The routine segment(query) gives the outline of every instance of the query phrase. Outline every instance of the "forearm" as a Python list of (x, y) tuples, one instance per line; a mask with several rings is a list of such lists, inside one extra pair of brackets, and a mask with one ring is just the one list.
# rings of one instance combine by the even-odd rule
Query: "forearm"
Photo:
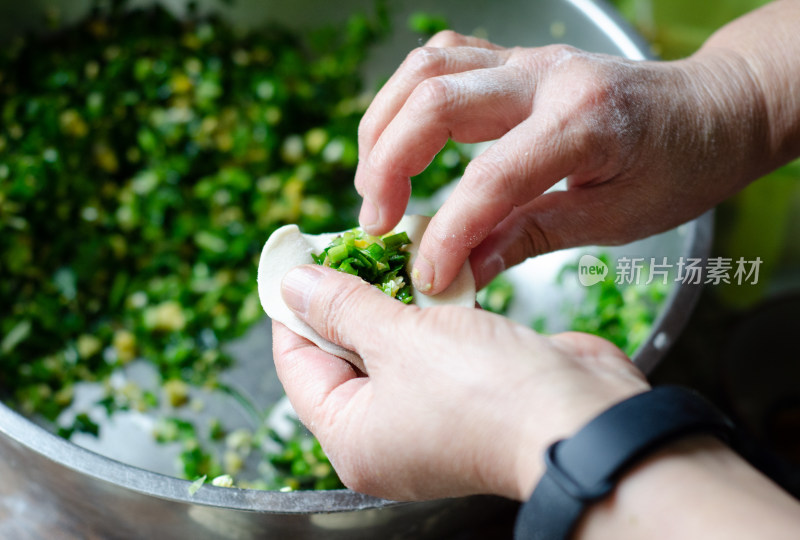
[[(765, 115), (766, 135), (764, 154), (759, 165), (762, 173), (781, 165), (800, 155), (800, 35), (797, 31), (797, 24), (800, 19), (800, 0), (777, 0), (736, 20), (717, 31), (692, 58), (703, 61), (714, 58), (725, 58), (733, 70), (744, 68), (740, 76), (747, 76), (755, 89), (758, 102), (750, 103), (751, 111), (758, 115), (762, 110)], [(751, 141), (757, 147), (760, 141)], [(749, 84), (734, 83), (741, 87)], [(758, 131), (753, 131), (754, 136), (758, 137)]]
[(728, 539), (773, 538), (795, 538), (800, 528), (800, 504), (763, 476), (722, 443), (710, 438), (697, 438), (674, 444), (639, 464), (622, 478), (612, 496), (590, 507), (578, 527), (574, 538), (582, 540), (613, 538), (617, 540), (646, 538), (650, 540), (682, 538)]

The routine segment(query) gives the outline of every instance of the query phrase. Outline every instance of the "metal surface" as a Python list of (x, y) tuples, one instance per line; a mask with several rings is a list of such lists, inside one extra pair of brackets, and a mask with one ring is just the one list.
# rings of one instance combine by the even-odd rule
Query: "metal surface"
[[(14, 501), (0, 497), (0, 538), (25, 538), (26, 531), (47, 526), (36, 520), (38, 506), (52, 508), (63, 517), (54, 525), (68, 538), (263, 538), (439, 538), (469, 527), (508, 506), (508, 502), (488, 496), (403, 504), (382, 500), (349, 491), (280, 493), (205, 486), (192, 496), (188, 491), (190, 482), (149, 471), (113, 460), (56, 437), (0, 404), (0, 475), (5, 486), (15, 486)], [(477, 29), (499, 44), (537, 46), (560, 41), (588, 50), (642, 59), (648, 56), (646, 45), (628, 30), (605, 4), (584, 0), (534, 0), (504, 2), (449, 0), (393, 3), (400, 31), (370, 59), (370, 72), (388, 74), (418, 41), (403, 29), (405, 17), (412, 11), (423, 10), (447, 16), (456, 31), (471, 33)], [(369, 7), (371, 2), (318, 2), (319, 9), (310, 9), (305, 3), (238, 1), (231, 14), (233, 20), (257, 25), (271, 18), (300, 27), (341, 19), (354, 7)], [(648, 341), (636, 354), (635, 361), (646, 371), (655, 366), (669, 343), (677, 336), (699, 294), (699, 288), (675, 287)], [(615, 253), (640, 253), (669, 256), (706, 257), (712, 236), (710, 214), (678, 229), (636, 244), (615, 248)], [(80, 16), (90, 1), (34, 1), (26, 3), (0, 3), (0, 32), (18, 32), (33, 27), (43, 5), (61, 5), (66, 18)]]
[[(493, 497), (476, 497), (408, 504), (389, 503), (349, 491), (285, 493), (234, 489), (205, 486), (192, 496), (187, 492), (188, 482), (138, 469), (92, 453), (49, 434), (4, 407), (0, 407), (0, 457), (3, 484), (19, 485), (13, 495), (15, 499), (6, 521), (0, 520), (0, 538), (33, 538), (32, 532), (42, 532), (41, 537), (52, 538), (48, 533), (73, 531), (69, 538), (87, 538), (98, 534), (100, 538), (148, 538), (237, 539), (269, 537), (298, 539), (311, 538), (351, 539), (366, 538), (439, 538), (475, 524), (488, 513), (508, 506), (509, 502)], [(40, 522), (48, 506), (56, 509), (60, 516), (57, 529)]]

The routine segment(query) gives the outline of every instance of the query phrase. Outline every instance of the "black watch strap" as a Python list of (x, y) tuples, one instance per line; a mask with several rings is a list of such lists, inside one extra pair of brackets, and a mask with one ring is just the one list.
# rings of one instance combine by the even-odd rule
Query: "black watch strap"
[(696, 392), (677, 386), (662, 386), (634, 396), (613, 406), (592, 420), (572, 437), (553, 443), (545, 453), (546, 471), (529, 499), (521, 508), (516, 521), (515, 536), (516, 540), (555, 540), (568, 539), (585, 508), (591, 503), (610, 493), (622, 473), (636, 461), (670, 441), (692, 434), (707, 433), (728, 440), (733, 432), (733, 424), (710, 403)]

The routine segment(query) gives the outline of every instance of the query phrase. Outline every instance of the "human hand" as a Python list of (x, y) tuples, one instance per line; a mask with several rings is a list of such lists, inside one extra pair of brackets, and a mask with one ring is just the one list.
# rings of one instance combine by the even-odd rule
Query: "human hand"
[(424, 309), (402, 304), (357, 278), (319, 266), (302, 266), (289, 272), (283, 282), (283, 300), (324, 338), (358, 352), (365, 362), (366, 374), (360, 374), (350, 363), (326, 353), (277, 322), (273, 326), (275, 365), (287, 394), (302, 422), (316, 435), (344, 483), (356, 491), (397, 500), (413, 500), (490, 492), (521, 500), (528, 496), (543, 470), (542, 456), (546, 445), (573, 432), (609, 405), (648, 388), (643, 376), (619, 349), (603, 339), (576, 333), (545, 337), (499, 316), (476, 309), (448, 306)]
[[(381, 234), (392, 228), (403, 214), (410, 194), (409, 178), (421, 172), (449, 138), (466, 143), (499, 139), (470, 163), (457, 187), (432, 220), (421, 243), (411, 276), (418, 288), (431, 294), (443, 291), (469, 256), (479, 289), (502, 270), (536, 254), (580, 245), (624, 243), (669, 229), (703, 213), (775, 164), (760, 90), (744, 58), (715, 47), (679, 62), (637, 62), (562, 46), (505, 49), (478, 39), (443, 31), (432, 38), (426, 46), (413, 51), (378, 94), (360, 124), (356, 188), (364, 198), (359, 222), (370, 233)], [(560, 179), (567, 177), (568, 190), (542, 194)]]

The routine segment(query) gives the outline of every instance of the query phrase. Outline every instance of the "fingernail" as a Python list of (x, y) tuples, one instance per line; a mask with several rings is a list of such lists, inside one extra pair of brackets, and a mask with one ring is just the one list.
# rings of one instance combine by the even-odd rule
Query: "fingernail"
[(416, 288), (421, 292), (426, 293), (432, 289), (433, 279), (433, 269), (431, 264), (425, 257), (418, 255), (414, 262), (411, 277)]
[(364, 229), (370, 229), (378, 223), (380, 217), (378, 207), (368, 199), (364, 198), (359, 215), (359, 222)]
[(307, 314), (311, 296), (315, 287), (316, 283), (322, 279), (323, 275), (319, 268), (311, 266), (299, 266), (287, 272), (282, 281), (281, 288), (282, 297), (287, 306), (299, 315), (303, 316)]

